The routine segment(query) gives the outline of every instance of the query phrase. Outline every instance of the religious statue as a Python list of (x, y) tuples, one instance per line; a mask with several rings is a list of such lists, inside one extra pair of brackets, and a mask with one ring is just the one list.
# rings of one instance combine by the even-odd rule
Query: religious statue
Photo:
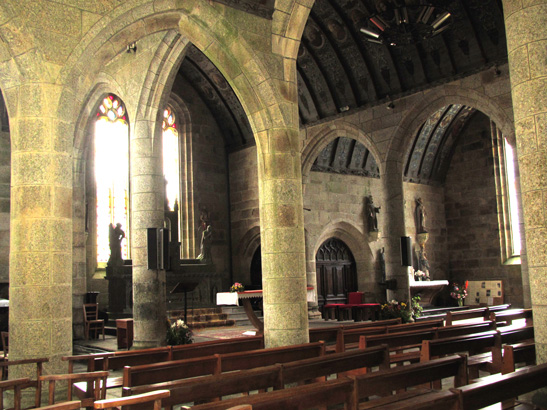
[(416, 199), (416, 209), (415, 213), (416, 215), (417, 233), (427, 233), (426, 224), (426, 214), (425, 207), (421, 198)]
[(125, 233), (121, 227), (121, 223), (117, 223), (115, 228), (112, 222), (109, 226), (109, 237), (110, 253), (110, 257), (107, 262), (107, 266), (118, 266), (123, 265), (123, 260), (121, 254), (121, 242), (125, 237)]
[(386, 265), (385, 254), (385, 250), (383, 247), (379, 252), (379, 256), (381, 275), (381, 282), (384, 283), (385, 283), (386, 279)]
[(369, 196), (368, 199), (367, 204), (367, 208), (368, 226), (369, 232), (378, 232), (378, 226), (377, 215), (380, 211), (381, 207), (375, 207), (374, 205), (372, 196)]
[(212, 261), (211, 251), (212, 239), (212, 228), (209, 224), (206, 229), (202, 233), (200, 248), (200, 255), (196, 258), (205, 263), (211, 263)]
[(422, 247), (419, 252), (418, 265), (419, 270), (420, 270), (426, 274), (426, 277), (429, 277), (429, 273), (430, 265), (428, 261), (426, 253), (425, 248)]

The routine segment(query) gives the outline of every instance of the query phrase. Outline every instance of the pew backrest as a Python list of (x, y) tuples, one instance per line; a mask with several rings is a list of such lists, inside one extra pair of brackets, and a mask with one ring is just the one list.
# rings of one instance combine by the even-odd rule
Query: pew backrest
[(441, 327), (444, 327), (444, 321), (443, 317), (438, 319), (430, 320), (426, 321), (393, 325), (387, 327), (387, 333), (391, 333), (404, 332), (414, 330), (429, 329)]
[(424, 340), (421, 347), (420, 360), (422, 362), (430, 360), (437, 357), (463, 352), (467, 352), (471, 355), (476, 354), (487, 349), (491, 349), (497, 346), (499, 347), (501, 357), (501, 346), (499, 340), (499, 334), (495, 331), (488, 331), (486, 332), (476, 333), (453, 337), (431, 340)]
[(455, 321), (471, 319), (477, 318), (481, 318), (486, 321), (489, 316), (489, 311), (488, 307), (483, 307), (479, 308), (469, 309), (457, 311), (451, 311), (447, 312), (445, 321), (447, 326), (453, 325)]
[(496, 330), (496, 322), (490, 321), (484, 321), (484, 322), (468, 324), (462, 324), (446, 326), (437, 328), (435, 336), (436, 339), (459, 336), (467, 334), (484, 332), (487, 331)]
[(527, 365), (532, 365), (536, 363), (536, 355), (535, 342), (521, 342), (523, 343), (511, 344), (503, 346), (503, 352), (501, 372), (503, 374), (514, 372), (516, 369), (516, 363), (524, 363)]
[(456, 355), (433, 360), (425, 363), (417, 363), (404, 366), (400, 366), (384, 371), (349, 377), (354, 380), (354, 400), (355, 402), (375, 396), (390, 395), (395, 391), (397, 391), (451, 377), (454, 377), (454, 386), (457, 387), (467, 384), (467, 358), (464, 356)]
[(184, 345), (177, 346), (173, 346), (171, 350), (171, 360), (180, 360), (208, 356), (216, 354), (222, 354), (255, 350), (262, 349), (264, 348), (264, 340), (262, 336), (251, 336), (235, 339), (228, 339), (216, 341), (210, 341)]

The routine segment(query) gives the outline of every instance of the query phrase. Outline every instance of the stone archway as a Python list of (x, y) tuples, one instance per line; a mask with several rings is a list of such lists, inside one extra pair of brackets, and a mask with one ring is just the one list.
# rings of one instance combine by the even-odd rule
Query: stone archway
[(318, 300), (318, 304), (320, 308), (325, 304), (336, 303), (346, 303), (348, 293), (353, 292), (358, 290), (356, 266), (355, 260), (349, 247), (341, 240), (335, 237), (331, 237), (321, 244), (316, 253), (316, 281)]

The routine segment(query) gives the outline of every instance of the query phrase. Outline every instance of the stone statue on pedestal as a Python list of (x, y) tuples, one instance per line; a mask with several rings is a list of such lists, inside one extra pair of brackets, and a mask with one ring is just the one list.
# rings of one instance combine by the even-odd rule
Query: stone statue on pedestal
[(416, 199), (416, 208), (415, 213), (416, 215), (417, 233), (424, 233), (428, 232), (426, 228), (426, 214), (425, 207), (421, 198), (417, 198), (419, 199)]
[(212, 241), (212, 228), (209, 224), (206, 229), (202, 233), (200, 248), (200, 255), (196, 258), (205, 263), (211, 263), (212, 261), (211, 251)]
[(375, 207), (374, 205), (373, 198), (374, 197), (370, 196), (368, 197), (367, 206), (368, 228), (369, 232), (378, 232), (378, 224), (377, 215), (380, 211), (381, 207)]
[(107, 266), (119, 266), (123, 265), (123, 260), (121, 254), (121, 242), (125, 237), (125, 233), (121, 227), (121, 223), (117, 223), (115, 228), (112, 222), (109, 226), (109, 235), (110, 257), (107, 262)]

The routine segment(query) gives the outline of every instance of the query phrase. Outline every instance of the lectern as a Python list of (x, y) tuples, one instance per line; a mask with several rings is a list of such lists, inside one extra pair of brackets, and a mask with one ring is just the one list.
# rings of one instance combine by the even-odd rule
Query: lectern
[(170, 292), (171, 294), (184, 293), (184, 321), (186, 325), (187, 323), (187, 293), (192, 291), (198, 286), (199, 282), (191, 281), (181, 281), (176, 284), (176, 285)]

